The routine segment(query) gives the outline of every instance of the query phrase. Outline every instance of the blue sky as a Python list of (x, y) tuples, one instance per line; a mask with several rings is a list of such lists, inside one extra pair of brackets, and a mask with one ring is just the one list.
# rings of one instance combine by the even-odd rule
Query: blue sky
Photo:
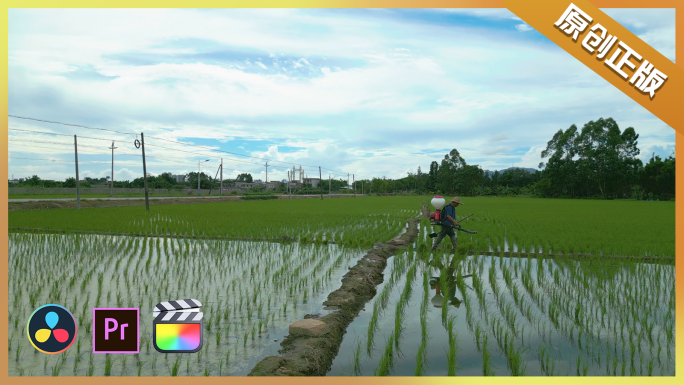
[[(283, 179), (293, 163), (305, 165), (306, 173), (318, 176), (317, 166), (334, 171), (333, 178), (353, 173), (359, 178), (384, 177), (398, 178), (441, 159), (448, 150), (456, 147), (468, 163), (492, 170), (513, 166), (536, 167), (546, 143), (557, 130), (612, 116), (622, 128), (635, 127), (644, 161), (654, 152), (667, 157), (674, 150), (675, 131), (506, 10), (451, 9), (425, 10), (349, 9), (345, 10), (253, 9), (113, 9), (13, 9), (9, 11), (9, 114), (123, 131), (146, 133), (148, 170), (156, 175), (162, 172), (184, 173), (197, 169), (197, 160), (211, 159), (202, 169), (214, 172), (223, 156), (226, 178), (246, 171), (264, 180), (264, 159), (271, 159), (268, 179)], [(140, 156), (130, 135), (9, 118), (9, 129), (32, 130), (79, 136), (80, 176), (110, 176), (111, 142), (84, 137), (116, 140), (115, 179), (132, 179), (142, 175)], [(73, 175), (73, 137), (9, 130), (9, 174), (19, 178), (36, 174), (46, 179), (62, 180)], [(603, 10), (674, 62), (674, 11), (666, 9), (642, 10), (611, 9)], [(168, 140), (198, 144), (208, 148), (187, 147)]]

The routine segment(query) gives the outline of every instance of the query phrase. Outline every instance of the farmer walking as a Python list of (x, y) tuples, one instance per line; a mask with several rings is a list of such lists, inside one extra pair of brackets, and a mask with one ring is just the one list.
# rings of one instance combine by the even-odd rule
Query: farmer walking
[[(442, 228), (433, 245), (431, 250), (436, 250), (438, 246), (445, 236), (449, 236), (453, 247), (451, 251), (456, 251), (457, 245), (457, 237), (453, 228), (451, 225), (445, 224), (447, 225), (442, 225)], [(442, 221), (456, 226), (459, 223), (455, 220), (456, 216), (456, 210), (455, 210), (457, 206), (463, 204), (458, 197), (454, 197), (448, 206), (447, 204), (443, 209), (443, 214), (444, 220)]]

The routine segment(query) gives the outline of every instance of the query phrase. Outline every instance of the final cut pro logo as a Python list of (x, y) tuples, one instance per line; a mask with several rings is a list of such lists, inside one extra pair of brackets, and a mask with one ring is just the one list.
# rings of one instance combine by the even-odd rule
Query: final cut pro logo
[(153, 345), (156, 350), (163, 353), (194, 353), (200, 350), (203, 344), (203, 314), (199, 310), (202, 305), (197, 299), (187, 299), (183, 300), (163, 302), (156, 305), (153, 311), (154, 318), (153, 325)]

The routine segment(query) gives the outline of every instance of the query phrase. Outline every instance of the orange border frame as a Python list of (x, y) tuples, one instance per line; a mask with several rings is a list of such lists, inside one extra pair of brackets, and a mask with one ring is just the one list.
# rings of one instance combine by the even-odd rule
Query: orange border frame
[[(504, 0), (432, 0), (422, 1), (396, 0), (330, 0), (326, 1), (304, 0), (284, 0), (228, 1), (220, 2), (215, 0), (192, 3), (193, 7), (279, 8), (363, 8), (503, 8)], [(684, 20), (684, 2), (676, 0), (588, 0), (599, 8), (675, 8), (676, 28), (676, 61), (679, 67), (684, 69)], [(12, 377), (8, 377), (8, 341), (4, 337), (0, 342), (0, 378), (5, 378), (5, 383), (36, 384), (44, 385), (47, 381), (52, 385), (90, 384), (94, 378), (82, 377)], [(3, 204), (0, 245), (3, 251), (2, 280), (0, 284), (0, 294), (6, 313), (8, 309), (8, 217), (8, 203), (6, 199)], [(223, 377), (146, 377), (125, 377), (125, 381), (132, 384), (148, 384), (152, 381), (161, 380), (169, 384), (186, 384), (190, 381), (206, 384), (223, 384), (227, 379)], [(51, 1), (9, 2), (8, 8), (94, 7), (92, 2), (66, 0), (58, 3)], [(353, 381), (369, 383), (376, 382), (408, 383), (413, 382), (446, 383), (453, 380), (447, 377), (431, 377), (427, 379), (402, 377), (394, 378), (358, 378)], [(676, 153), (677, 157), (676, 190), (681, 192), (684, 187), (684, 149), (679, 145), (684, 145), (684, 134), (676, 133)], [(680, 331), (684, 330), (682, 299), (684, 288), (679, 284), (675, 291), (677, 297), (676, 326)], [(161, 8), (176, 7), (187, 7), (188, 3), (173, 0), (165, 2), (155, 1), (145, 1), (144, 6)], [(676, 205), (676, 238), (684, 234), (684, 205)], [(595, 377), (583, 380), (598, 383), (623, 381), (641, 383), (645, 378), (627, 378)], [(104, 1), (95, 7), (141, 7), (140, 2), (122, 1)], [(684, 340), (684, 331), (676, 335), (676, 367), (680, 367), (684, 360), (681, 347)], [(274, 379), (267, 378), (231, 377), (228, 381), (255, 384), (266, 384)], [(277, 378), (278, 382), (284, 384), (296, 384), (320, 382), (321, 378)], [(460, 377), (455, 381), (473, 383), (493, 383), (501, 380), (496, 378)], [(507, 378), (505, 381), (546, 384), (545, 378)], [(96, 377), (97, 381), (106, 384), (114, 384), (121, 381), (121, 377)], [(665, 383), (679, 383), (675, 378), (681, 377), (678, 373), (675, 377), (654, 378), (653, 381)], [(322, 380), (334, 384), (342, 384), (350, 379), (343, 377), (332, 377)], [(556, 377), (553, 381), (573, 383), (578, 379), (571, 377)], [(8, 331), (8, 319), (0, 316), (0, 330)], [(684, 249), (684, 243), (676, 242), (676, 256), (678, 260)], [(684, 266), (678, 263), (676, 269), (676, 276), (684, 275)], [(2, 185), (0, 190), (7, 198), (8, 194), (8, 185)], [(6, 98), (1, 108), (8, 114), (8, 101)], [(7, 31), (9, 13), (5, 13), (3, 21)], [(8, 88), (8, 78), (6, 74), (2, 79), (4, 88)], [(8, 143), (6, 135), (0, 139), (6, 149)], [(2, 43), (8, 53), (8, 39), (4, 39)], [(7, 168), (2, 168), (0, 172), (6, 177), (8, 173)], [(2, 161), (7, 167), (8, 161), (5, 156)], [(6, 67), (8, 56), (6, 52), (4, 62)], [(9, 126), (4, 125), (6, 134)]]

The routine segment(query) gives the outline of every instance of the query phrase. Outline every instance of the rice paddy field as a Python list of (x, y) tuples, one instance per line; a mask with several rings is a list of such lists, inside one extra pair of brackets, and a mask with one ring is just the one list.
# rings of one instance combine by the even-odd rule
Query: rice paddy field
[[(10, 265), (12, 269), (9, 325), (10, 375), (93, 375), (164, 376), (187, 375), (246, 375), (262, 356), (277, 353), (279, 342), (287, 333), (289, 323), (311, 312), (322, 313), (321, 305), (328, 293), (338, 287), (340, 278), (361, 254), (359, 249), (344, 249), (334, 245), (307, 245), (260, 242), (197, 240), (166, 238), (103, 236), (99, 235), (11, 234), (9, 238)], [(153, 309), (158, 302), (194, 297), (203, 303), (204, 323), (204, 345), (198, 354), (160, 354), (151, 346)], [(92, 354), (92, 311), (94, 307), (140, 308), (140, 354)], [(62, 304), (74, 314), (78, 323), (77, 342), (64, 353), (53, 355), (42, 354), (32, 347), (26, 336), (25, 324), (34, 309), (46, 303)]]
[(329, 375), (369, 375), (494, 376), (549, 375), (576, 376), (675, 375), (675, 265), (647, 264), (636, 258), (612, 260), (594, 256), (578, 260), (562, 256), (554, 258), (492, 256), (421, 252), (429, 243), (427, 221), (423, 220), (421, 238), (405, 252), (393, 258), (386, 271), (387, 280), (377, 289), (379, 293), (347, 330), (342, 346)]
[[(408, 218), (417, 216), (430, 197), (362, 197), (354, 198), (230, 202), (152, 206), (149, 214), (140, 206), (106, 208), (9, 211), (9, 374), (28, 376), (112, 375), (207, 376), (246, 375), (261, 358), (276, 354), (290, 324), (307, 314), (326, 313), (321, 305), (329, 293), (339, 287), (341, 278), (375, 243), (387, 241), (403, 232)], [(459, 233), (459, 250), (455, 255), (444, 252), (452, 247), (447, 237), (438, 251), (431, 253), (429, 233), (434, 230), (426, 219), (421, 220), (419, 240), (390, 259), (377, 294), (348, 328), (330, 375), (674, 375), (675, 343), (674, 291), (675, 219), (674, 202), (563, 200), (523, 198), (463, 198), (457, 216), (476, 214), (462, 224), (479, 234)], [(157, 302), (194, 297), (204, 304), (204, 345), (198, 354), (161, 354), (151, 346), (152, 309)], [(92, 307), (140, 307), (141, 347), (139, 354), (92, 354)], [(49, 356), (36, 351), (25, 336), (26, 321), (35, 308), (48, 303), (64, 305), (76, 316), (79, 327), (77, 340), (67, 352)]]

